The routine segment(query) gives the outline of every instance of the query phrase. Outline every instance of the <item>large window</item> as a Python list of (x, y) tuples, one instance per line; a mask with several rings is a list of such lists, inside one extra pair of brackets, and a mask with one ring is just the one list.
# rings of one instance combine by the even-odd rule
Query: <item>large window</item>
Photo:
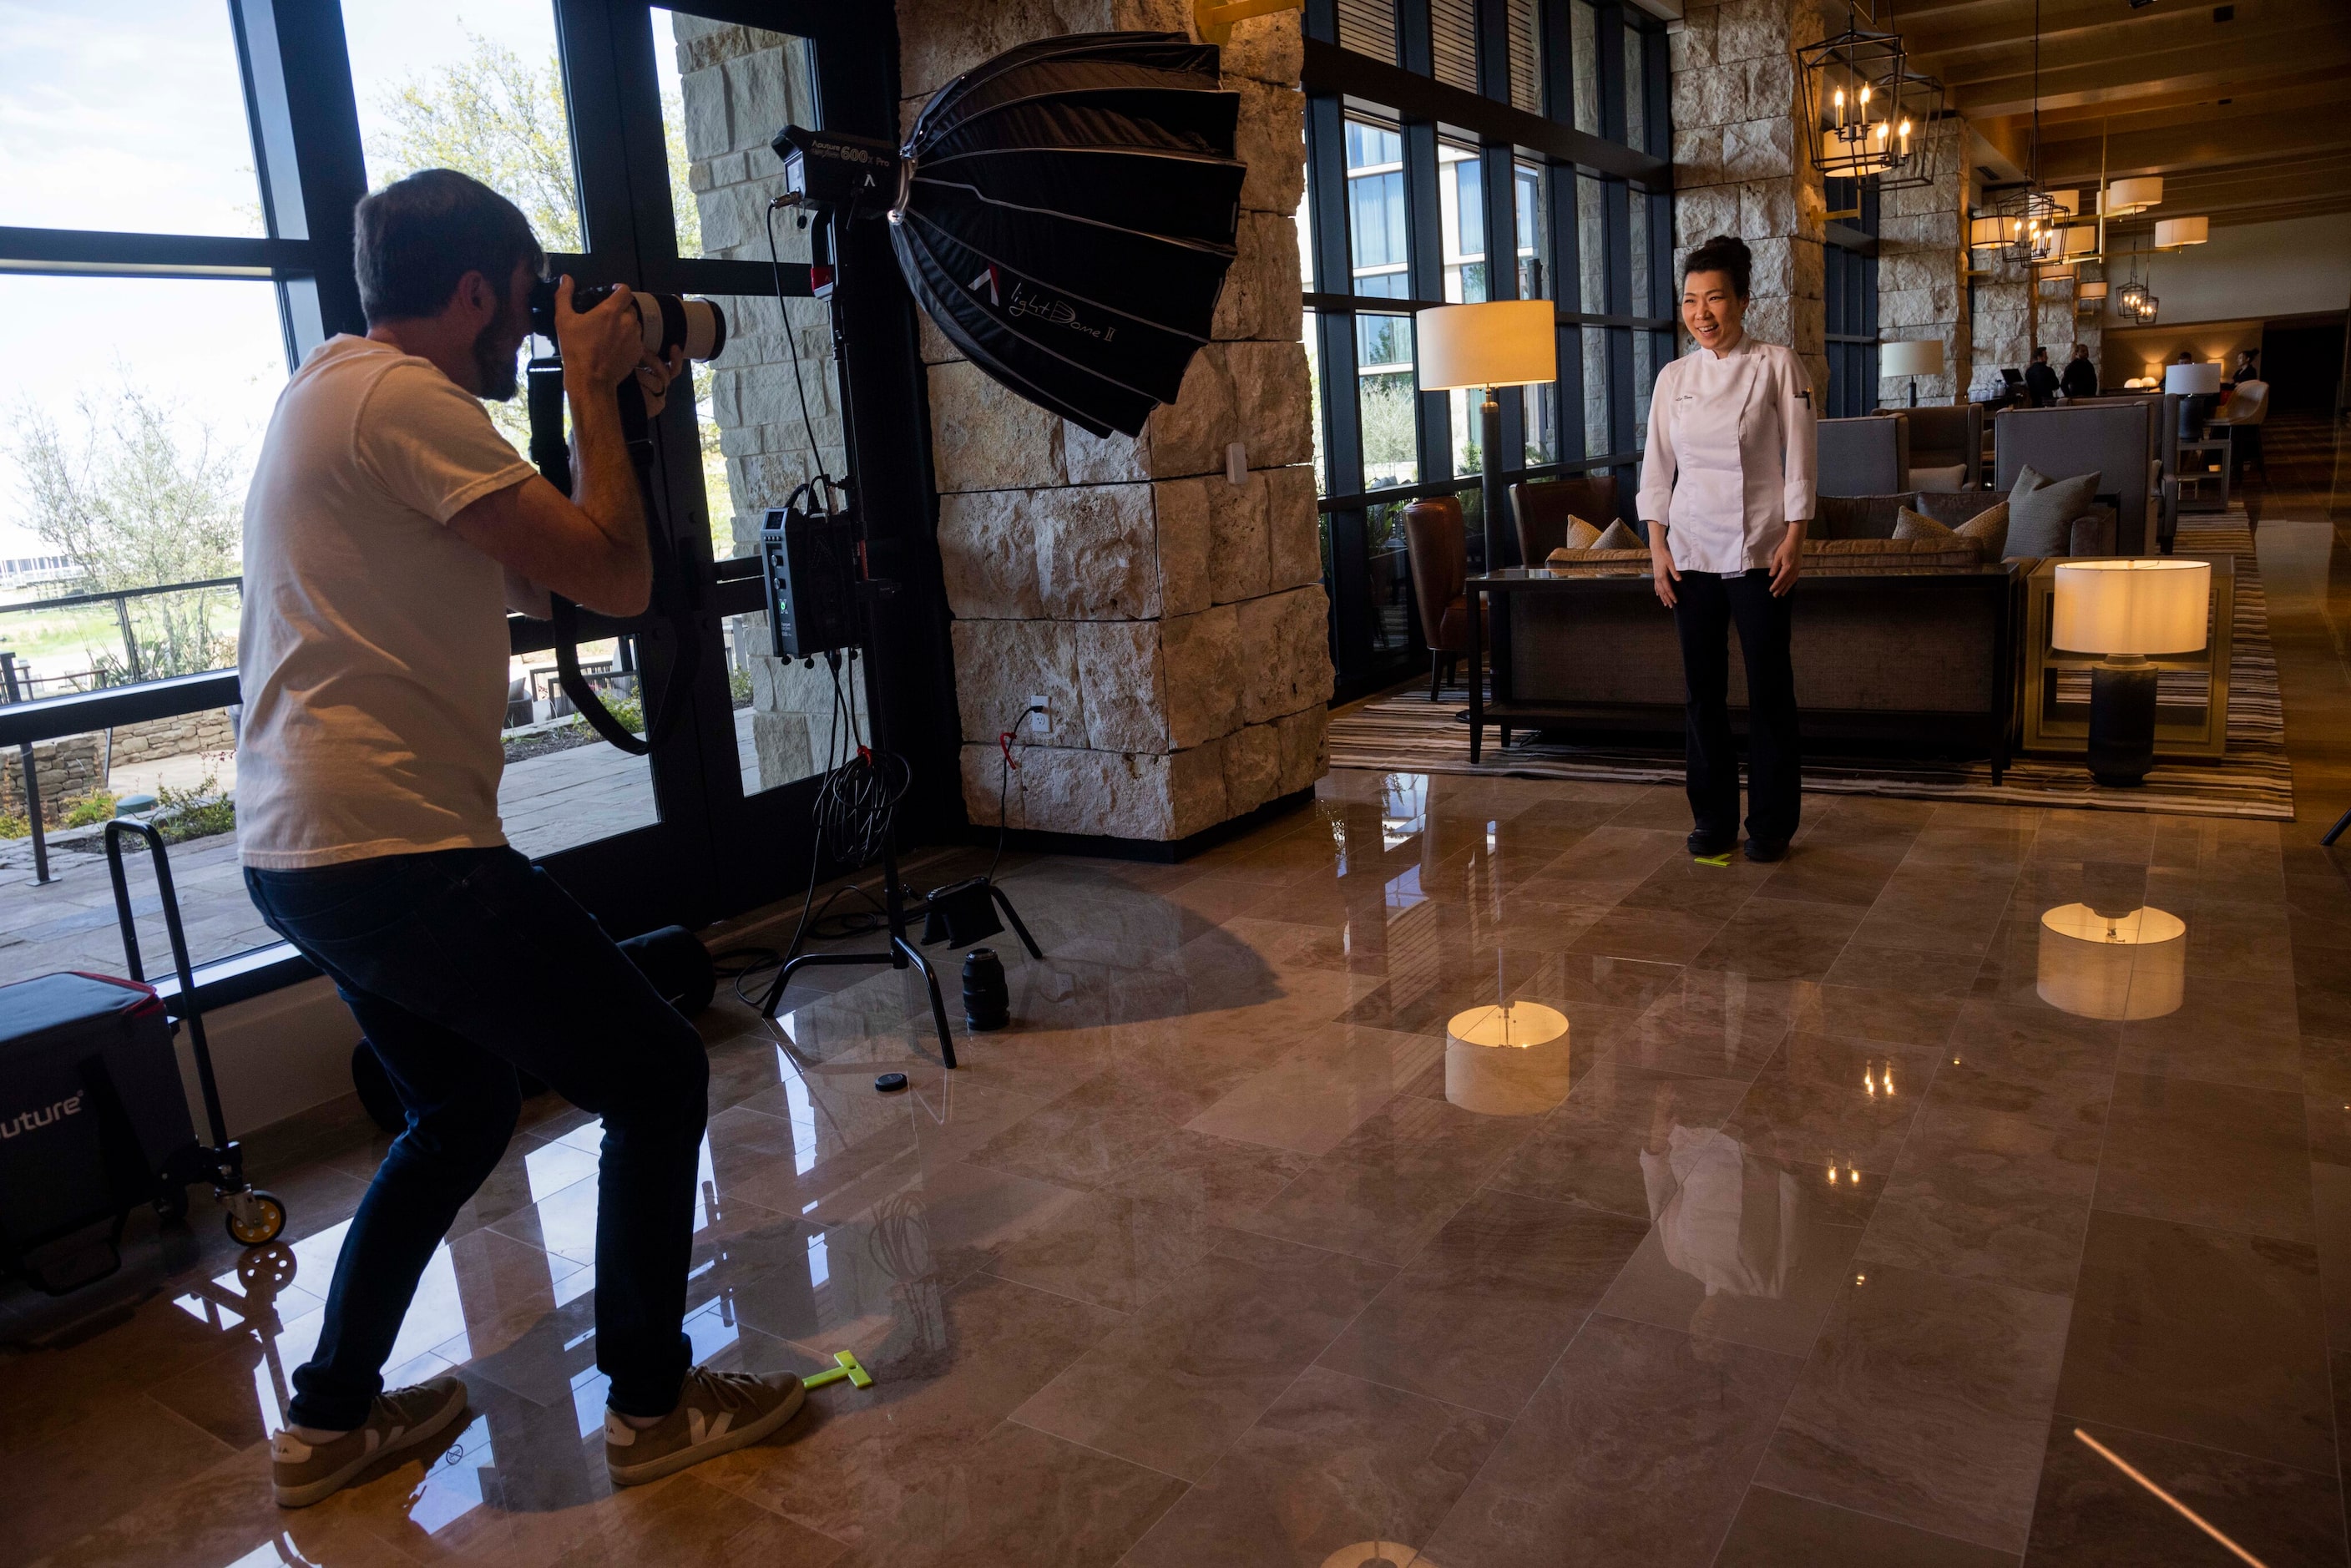
[[(1330, 12), (1307, 11), (1308, 199), (1302, 213), (1307, 339), (1316, 387), (1317, 460), (1334, 662), (1343, 695), (1375, 688), (1413, 671), (1422, 655), (1401, 525), (1404, 501), (1428, 495), (1458, 494), (1468, 515), (1473, 566), (1484, 564), (1478, 475), (1499, 461), (1508, 481), (1599, 471), (1634, 477), (1648, 384), (1671, 348), (1668, 84), (1665, 34), (1644, 14), (1588, 0), (1463, 0), (1399, 6), (1391, 0), (1343, 0)], [(1411, 312), (1434, 304), (1536, 298), (1554, 301), (1561, 378), (1553, 384), (1504, 392), (1500, 453), (1481, 451), (1478, 392), (1422, 392), (1415, 373)]]
[[(624, 0), (346, 0), (334, 4), (140, 0), (101, 7), (28, 0), (0, 12), (0, 982), (62, 967), (120, 967), (95, 832), (118, 810), (164, 824), (196, 960), (295, 977), (292, 959), (235, 957), (271, 940), (244, 900), (235, 856), (242, 507), (266, 423), (293, 367), (329, 335), (364, 329), (351, 266), (351, 206), (366, 191), (427, 166), (464, 169), (517, 201), (561, 269), (580, 278), (720, 298), (735, 330), (656, 431), (657, 571), (672, 586), (643, 617), (585, 622), (580, 664), (618, 715), (641, 726), (657, 694), (671, 693), (683, 716), (640, 758), (596, 742), (556, 687), (549, 628), (514, 620), (502, 810), (509, 834), (617, 930), (711, 918), (776, 897), (808, 875), (810, 778), (845, 741), (837, 714), (864, 709), (857, 668), (840, 704), (820, 673), (772, 658), (748, 562), (760, 521), (820, 460), (840, 474), (844, 405), (826, 308), (810, 298), (806, 236), (787, 224), (778, 237), (789, 299), (779, 303), (760, 219), (781, 170), (766, 144), (785, 120), (889, 136), (897, 116), (889, 15), (797, 0), (698, 0), (691, 12)], [(943, 653), (908, 647), (898, 750), (921, 751), (934, 729), (950, 740), (917, 771), (953, 779), (952, 727), (933, 725)], [(915, 371), (880, 360), (856, 380), (870, 429), (906, 449), (917, 444)], [(896, 465), (867, 476), (878, 516), (923, 518), (921, 465)], [(936, 573), (925, 528), (885, 546), (915, 578)], [(519, 401), (489, 411), (519, 448), (528, 430)], [(887, 267), (886, 239), (876, 235), (858, 261)], [(905, 322), (873, 319), (872, 341), (893, 341)], [(154, 894), (141, 868), (133, 894), (151, 915)]]
[(1825, 348), (1829, 375), (1824, 411), (1825, 417), (1854, 417), (1874, 413), (1879, 402), (1878, 298), (1878, 259), (1876, 253), (1880, 198), (1876, 181), (1829, 180), (1825, 186), (1830, 210), (1824, 256)]

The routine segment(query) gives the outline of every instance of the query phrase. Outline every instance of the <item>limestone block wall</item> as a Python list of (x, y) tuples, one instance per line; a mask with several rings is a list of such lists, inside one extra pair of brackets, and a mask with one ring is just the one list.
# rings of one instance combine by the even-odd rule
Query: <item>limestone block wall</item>
[[(1939, 375), (1916, 377), (1918, 402), (1925, 406), (1964, 401), (1973, 369), (1973, 334), (1968, 308), (1965, 238), (1967, 178), (1963, 166), (1966, 129), (1956, 117), (1929, 129), (1931, 166), (1938, 173), (1934, 184), (1883, 192), (1879, 212), (1878, 294), (1880, 337), (1885, 341), (1937, 340), (1944, 343), (1945, 371)], [(1896, 408), (1908, 403), (1912, 378), (1888, 376), (1881, 380), (1879, 405)]]
[[(709, 486), (717, 548), (737, 556), (754, 553), (766, 508), (782, 505), (820, 462), (835, 476), (845, 471), (844, 438), (827, 307), (820, 301), (745, 295), (726, 299), (729, 328), (726, 350), (713, 365), (707, 390), (726, 482)], [(768, 143), (783, 124), (816, 122), (808, 51), (786, 35), (674, 13), (670, 22), (682, 94), (691, 187), (705, 256), (768, 261), (767, 204), (781, 190), (781, 166)], [(831, 737), (834, 698), (828, 672), (768, 655), (764, 615), (737, 619), (735, 665), (751, 674), (753, 735), (759, 777), (746, 787), (771, 788), (817, 772)], [(775, 224), (778, 253), (785, 260), (808, 260), (808, 238), (785, 214)], [(846, 682), (863, 723), (862, 681)], [(799, 356), (799, 391), (793, 385), (795, 347)]]
[(1800, 107), (1793, 49), (1843, 25), (1843, 7), (1832, 16), (1813, 0), (1729, 0), (1686, 5), (1684, 26), (1670, 37), (1673, 94), (1676, 261), (1715, 234), (1737, 235), (1753, 250), (1754, 270), (1746, 327), (1760, 339), (1792, 346), (1804, 361), (1816, 389), (1826, 388), (1823, 236), (1826, 207), (1822, 182), (1800, 141)]
[[(1312, 470), (1311, 399), (1303, 345), (1295, 213), (1304, 177), (1298, 18), (1295, 13), (1243, 23), (1224, 52), (1225, 86), (1241, 95), (1240, 154), (1249, 164), (1238, 249), (1208, 344), (1189, 367), (1178, 402), (1157, 410), (1140, 438), (1095, 438), (1001, 388), (927, 329), (924, 334), (945, 579), (952, 614), (966, 805), (976, 822), (998, 821), (1000, 731), (1016, 730), (1021, 764), (1005, 813), (1014, 828), (1155, 840), (1181, 839), (1311, 784), (1326, 770), (1325, 707), (1332, 688)], [(1065, 32), (1131, 28), (1189, 31), (1183, 0), (898, 0), (905, 118), (955, 74), (1019, 42)], [(1019, 722), (1031, 695), (1047, 698), (1047, 729), (1039, 735)], [(1228, 447), (1244, 448), (1246, 482), (1228, 482)]]
[(178, 756), (234, 750), (235, 743), (235, 729), (226, 708), (119, 727), (112, 733), (112, 763), (117, 766), (151, 761)]
[[(53, 823), (60, 818), (65, 801), (99, 787), (101, 737), (89, 734), (36, 743), (33, 748), (36, 779), (41, 796), (44, 821)], [(0, 811), (22, 817), (26, 808), (21, 752), (13, 747), (0, 753)]]

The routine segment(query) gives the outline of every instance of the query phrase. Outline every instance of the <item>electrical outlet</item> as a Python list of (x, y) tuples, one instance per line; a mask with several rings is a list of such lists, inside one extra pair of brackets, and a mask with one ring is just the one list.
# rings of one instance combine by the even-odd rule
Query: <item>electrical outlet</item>
[(1050, 732), (1050, 718), (1048, 699), (1044, 694), (1032, 694), (1028, 698), (1029, 709), (1029, 728), (1032, 733), (1042, 735)]

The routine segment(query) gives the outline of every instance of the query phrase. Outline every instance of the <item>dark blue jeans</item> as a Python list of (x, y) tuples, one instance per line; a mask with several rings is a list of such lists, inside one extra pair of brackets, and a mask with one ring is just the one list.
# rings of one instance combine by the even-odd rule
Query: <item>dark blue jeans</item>
[(707, 1058), (695, 1030), (657, 993), (586, 913), (547, 875), (510, 848), (396, 855), (304, 871), (246, 870), (248, 892), (266, 923), (329, 975), (381, 1058), (409, 1116), (359, 1207), (340, 1250), (314, 1357), (294, 1374), (293, 1423), (334, 1430), (363, 1423), (419, 1278), (461, 1208), (504, 1155), (519, 1113), (518, 1067), (602, 1120), (594, 1301), (599, 1366), (610, 1378), (609, 1404), (626, 1416), (656, 1416), (674, 1409), (691, 1351), (682, 1330), (699, 1151), (706, 1115)]

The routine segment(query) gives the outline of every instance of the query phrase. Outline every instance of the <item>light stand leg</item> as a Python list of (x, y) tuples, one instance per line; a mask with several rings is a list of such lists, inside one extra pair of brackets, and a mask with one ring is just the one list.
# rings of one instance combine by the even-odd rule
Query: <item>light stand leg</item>
[(2346, 810), (2322, 839), (2321, 842), (2323, 846), (2333, 846), (2351, 824), (2351, 810)]
[(1002, 888), (991, 879), (989, 885), (991, 896), (1009, 923), (1032, 959), (1040, 961), (1044, 956)]

